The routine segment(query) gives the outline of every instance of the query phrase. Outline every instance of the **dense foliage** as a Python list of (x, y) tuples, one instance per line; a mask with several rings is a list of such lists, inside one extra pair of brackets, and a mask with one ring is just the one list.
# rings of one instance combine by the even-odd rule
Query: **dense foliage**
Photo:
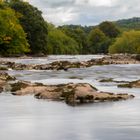
[(89, 33), (88, 38), (88, 46), (89, 52), (94, 53), (92, 54), (103, 53), (107, 53), (108, 51), (108, 47), (111, 41), (109, 38), (109, 37), (106, 36), (100, 29), (96, 28), (97, 29), (94, 29)]
[(130, 30), (131, 29), (140, 30), (140, 18), (136, 17), (133, 18), (120, 20), (116, 22), (116, 25), (124, 30)]
[(102, 22), (99, 26), (99, 29), (107, 36), (111, 38), (114, 38), (118, 36), (120, 32), (116, 25), (111, 22), (105, 21), (106, 22)]
[(29, 47), (28, 43), (26, 39), (26, 35), (22, 27), (19, 23), (19, 21), (16, 16), (14, 11), (13, 10), (2, 3), (0, 3), (0, 54), (3, 55), (9, 55), (22, 54), (29, 51)]
[(75, 40), (78, 44), (79, 48), (79, 51), (77, 51), (81, 54), (85, 52), (86, 50), (85, 46), (86, 47), (87, 46), (87, 42), (86, 33), (85, 33), (83, 28), (80, 26), (74, 26), (70, 25), (72, 26), (62, 26), (58, 28), (62, 31), (64, 32), (62, 33), (64, 33), (68, 36)]
[(42, 12), (40, 11), (35, 7), (26, 2), (23, 2), (19, 0), (12, 0), (10, 4), (11, 8), (12, 8), (17, 12), (21, 14), (21, 15), (19, 19), (22, 26), (24, 30), (27, 34), (27, 39), (30, 45), (31, 53), (36, 54), (45, 53), (43, 54), (47, 53), (47, 33), (48, 35), (47, 25), (42, 16)]
[(49, 24), (48, 26), (49, 26), (48, 42), (48, 49), (47, 53), (50, 54), (78, 54), (79, 52), (79, 47), (77, 42), (72, 38), (68, 36), (59, 29), (55, 28), (53, 25)]
[(140, 31), (136, 31), (132, 30), (133, 31), (124, 32), (121, 36), (117, 38), (115, 43), (111, 46), (110, 45), (109, 52), (112, 53), (127, 53), (136, 54), (134, 53), (140, 54)]

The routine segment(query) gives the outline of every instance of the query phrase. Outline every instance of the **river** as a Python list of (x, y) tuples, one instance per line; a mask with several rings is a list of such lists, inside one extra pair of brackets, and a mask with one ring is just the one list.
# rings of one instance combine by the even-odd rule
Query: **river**
[[(101, 103), (89, 104), (73, 107), (69, 106), (62, 102), (38, 100), (31, 96), (24, 96), (20, 97), (5, 93), (0, 94), (0, 140), (67, 140), (140, 140), (140, 89), (117, 88), (117, 83), (109, 82), (111, 83), (104, 83), (98, 82), (102, 79), (107, 78), (112, 78), (118, 81), (131, 81), (135, 80), (140, 79), (140, 67), (139, 63), (134, 65), (117, 65), (95, 66), (89, 68), (71, 69), (67, 71), (34, 71), (36, 70), (28, 71), (8, 71), (9, 74), (16, 76), (17, 79), (21, 80), (25, 80), (35, 82), (41, 82), (45, 84), (56, 84), (73, 82), (76, 83), (89, 83), (95, 86), (101, 91), (106, 91), (118, 93), (128, 93), (133, 94), (137, 97), (135, 99), (131, 100), (116, 102)], [(103, 56), (94, 56), (90, 55), (88, 56), (50, 56), (46, 58), (22, 59), (10, 59), (18, 63), (34, 63), (32, 64), (39, 63), (49, 63), (58, 60), (81, 61), (86, 59), (87, 60), (94, 58), (95, 59)]]

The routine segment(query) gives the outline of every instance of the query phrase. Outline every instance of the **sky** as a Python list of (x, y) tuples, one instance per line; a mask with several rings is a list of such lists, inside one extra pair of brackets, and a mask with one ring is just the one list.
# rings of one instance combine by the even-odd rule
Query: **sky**
[(110, 21), (114, 21), (120, 19), (135, 17), (140, 17), (140, 0), (28, 0), (31, 4), (37, 7), (43, 12), (43, 16), (47, 21), (52, 23), (57, 26), (60, 25), (70, 24), (87, 25), (96, 25), (103, 21), (109, 20)]

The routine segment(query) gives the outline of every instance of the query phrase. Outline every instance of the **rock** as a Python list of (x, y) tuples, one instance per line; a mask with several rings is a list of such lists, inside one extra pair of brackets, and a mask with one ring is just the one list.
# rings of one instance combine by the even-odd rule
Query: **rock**
[(6, 65), (8, 69), (9, 68), (17, 70), (33, 70), (31, 69), (40, 70), (62, 70), (66, 71), (71, 68), (83, 68), (90, 67), (96, 65), (101, 65), (118, 64), (139, 64), (140, 62), (139, 55), (122, 54), (115, 54), (113, 55), (109, 55), (99, 59), (92, 59), (88, 61), (75, 62), (63, 61), (56, 61), (49, 64), (43, 64), (39, 65), (31, 64), (23, 64), (12, 62), (3, 62), (5, 61), (0, 62), (1, 65)]
[(9, 69), (6, 67), (0, 66), (0, 70), (4, 71)]
[(18, 81), (17, 83), (12, 83), (11, 86), (11, 92), (14, 92), (25, 88), (29, 86), (30, 83), (29, 83), (22, 81), (23, 82)]
[(114, 82), (113, 78), (106, 78), (108, 79), (103, 79), (98, 82)]
[(0, 72), (0, 93), (3, 91), (8, 82), (8, 81), (15, 80), (15, 77), (13, 77), (4, 72)]
[(4, 80), (0, 80), (0, 94), (3, 90), (4, 86), (6, 82)]
[[(64, 101), (68, 104), (71, 105), (75, 105), (85, 103), (111, 101), (128, 100), (126, 99), (134, 98), (134, 96), (133, 95), (123, 94), (116, 94), (104, 92), (98, 92), (98, 90), (89, 84), (85, 83), (73, 84), (73, 83), (57, 85), (48, 85), (36, 84), (28, 83), (20, 81), (20, 84), (19, 82), (14, 84), (14, 89), (12, 93), (14, 95), (24, 95), (33, 94), (35, 98), (40, 99), (48, 99), (53, 100)], [(12, 86), (13, 88), (13, 85), (11, 85)], [(16, 86), (17, 84), (17, 88)]]
[(107, 78), (105, 79), (101, 79), (99, 82), (105, 83), (103, 82), (107, 83), (108, 82), (121, 83), (125, 83), (129, 81), (119, 81), (115, 80), (112, 78)]
[(140, 54), (134, 54), (136, 55), (132, 55), (132, 59), (135, 59), (136, 61), (140, 61)]
[(0, 80), (4, 80), (7, 81), (11, 80), (15, 80), (15, 77), (9, 75), (5, 72), (0, 72)]
[(130, 82), (126, 84), (121, 84), (117, 86), (120, 88), (140, 88), (140, 80), (135, 81), (131, 82)]

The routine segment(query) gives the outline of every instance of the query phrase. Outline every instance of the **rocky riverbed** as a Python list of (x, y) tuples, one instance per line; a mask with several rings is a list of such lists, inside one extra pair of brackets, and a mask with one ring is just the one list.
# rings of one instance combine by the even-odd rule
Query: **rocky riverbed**
[(4, 58), (1, 62), (0, 60), (0, 69), (3, 70), (13, 69), (16, 70), (62, 70), (66, 71), (71, 68), (83, 68), (90, 67), (96, 65), (101, 65), (118, 64), (140, 64), (140, 60), (139, 55), (128, 55), (120, 54), (118, 55), (109, 55), (102, 58), (97, 59), (93, 59), (86, 61), (73, 62), (67, 61), (56, 61), (51, 63), (41, 64), (26, 64), (18, 63), (7, 61), (6, 62)]
[[(75, 139), (79, 140), (83, 139), (94, 140), (94, 139), (107, 140), (117, 138), (114, 140), (139, 140), (140, 136), (140, 123), (139, 125), (140, 112), (139, 108), (140, 104), (140, 89), (135, 87), (131, 88), (123, 88), (125, 87), (118, 88), (118, 84), (128, 84), (129, 82), (138, 81), (140, 78), (140, 64), (135, 64), (122, 64), (100, 65), (95, 65), (91, 67), (79, 68), (71, 68), (66, 71), (60, 70), (15, 70), (8, 67), (9, 71), (1, 70), (16, 78), (16, 80), (7, 80), (2, 78), (3, 86), (1, 86), (3, 91), (0, 95), (0, 118), (1, 130), (0, 137), (3, 140), (8, 140), (12, 139), (16, 140), (20, 139), (23, 140), (28, 139), (32, 140), (36, 139), (47, 140), (53, 139), (54, 140), (59, 139), (63, 140), (68, 139)], [(54, 89), (65, 89), (69, 86), (78, 86), (75, 97), (79, 96), (78, 90), (83, 92), (83, 88), (88, 90), (89, 88), (94, 94), (109, 93), (115, 95), (119, 95), (120, 92), (128, 97), (127, 93), (136, 97), (126, 100), (120, 99), (120, 101), (110, 100), (96, 100), (92, 101), (92, 96), (77, 97), (76, 102), (66, 102), (69, 96), (56, 93), (54, 93), (54, 90), (48, 92), (53, 92), (53, 97), (57, 95), (57, 98), (52, 98), (51, 94), (46, 94), (49, 88)], [(43, 58), (6, 58), (2, 59), (4, 60), (27, 65), (43, 65), (52, 63), (56, 61), (80, 62), (103, 58), (104, 57), (90, 56), (50, 56)], [(33, 89), (37, 90), (39, 86), (43, 89), (46, 89), (45, 92), (38, 92), (32, 91)], [(94, 89), (95, 86), (98, 89)]]
[[(93, 103), (97, 102), (114, 101), (125, 100), (134, 98), (134, 95), (124, 94), (116, 94), (108, 92), (102, 92), (98, 91), (94, 85), (91, 86), (89, 83), (73, 83), (73, 82), (65, 84), (49, 85), (27, 81), (20, 80), (16, 80), (16, 78), (12, 76), (11, 76), (4, 72), (0, 72), (0, 92), (5, 91), (9, 91), (11, 94), (20, 96), (25, 95), (33, 95), (35, 98), (40, 99), (44, 99), (62, 101), (70, 105), (73, 105), (85, 103)], [(0, 60), (1, 71), (12, 70), (62, 70), (66, 71), (71, 68), (85, 68), (93, 66), (101, 65), (118, 64), (139, 64), (140, 62), (139, 55), (124, 55), (118, 54), (120, 55), (113, 55), (105, 56), (101, 58), (88, 60), (86, 61), (73, 61), (75, 62), (67, 61), (55, 61), (50, 63), (42, 64), (25, 64), (7, 61), (6, 62), (3, 58), (1, 62)], [(139, 80), (131, 82), (119, 81), (115, 81), (115, 80), (111, 78), (108, 78), (100, 80), (100, 82), (110, 82), (123, 83), (118, 85), (118, 87), (122, 87), (122, 88), (126, 87), (133, 88), (133, 87), (138, 88), (140, 87), (140, 82)]]
[[(70, 105), (74, 105), (86, 103), (104, 102), (111, 101), (117, 101), (130, 99), (134, 98), (134, 95), (124, 94), (115, 94), (107, 92), (100, 92), (94, 87), (89, 84), (85, 83), (80, 83), (76, 84), (72, 83), (67, 84), (51, 85), (45, 85), (41, 83), (34, 83), (23, 81), (16, 81), (16, 78), (8, 75), (8, 74), (4, 72), (0, 72), (0, 91), (2, 92), (4, 89), (10, 92), (11, 94), (20, 96), (27, 95), (34, 95), (35, 98), (39, 99), (43, 99), (59, 101), (63, 101), (68, 104)], [(13, 81), (11, 82), (8, 81)]]

